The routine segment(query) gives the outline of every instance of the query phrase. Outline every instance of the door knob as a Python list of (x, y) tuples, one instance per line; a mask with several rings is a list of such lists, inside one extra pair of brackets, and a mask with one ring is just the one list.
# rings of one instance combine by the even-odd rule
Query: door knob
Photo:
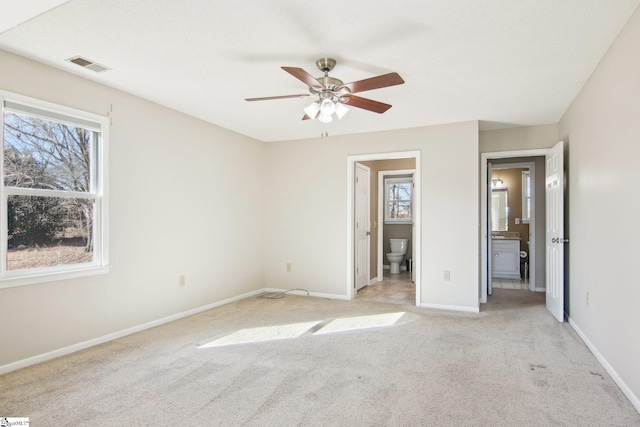
[(370, 231), (368, 231), (367, 230), (366, 235), (370, 236), (368, 235), (371, 235)]

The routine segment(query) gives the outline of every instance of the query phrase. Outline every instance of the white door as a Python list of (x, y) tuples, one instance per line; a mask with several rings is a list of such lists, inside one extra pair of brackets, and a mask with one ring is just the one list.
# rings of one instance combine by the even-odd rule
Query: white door
[[(417, 254), (416, 249), (417, 242), (415, 222), (417, 221), (415, 214), (415, 205), (416, 207), (415, 198), (416, 189), (415, 186), (415, 174), (412, 174), (412, 196), (411, 194), (412, 202), (412, 214), (413, 222), (411, 225), (411, 246), (412, 244), (411, 253), (412, 260), (411, 263), (411, 280), (415, 283), (416, 271), (415, 266), (418, 261), (416, 254)], [(416, 305), (419, 305), (420, 295), (416, 294), (416, 298), (417, 300)]]
[(547, 153), (545, 173), (546, 177), (546, 307), (558, 321), (564, 322), (564, 245), (565, 241), (564, 236), (564, 175), (563, 152), (563, 142), (561, 141)]
[(492, 233), (492, 226), (493, 222), (492, 213), (492, 164), (488, 162), (487, 177), (488, 175), (487, 190), (487, 199), (485, 202), (487, 205), (487, 233), (486, 237), (487, 241), (487, 294), (492, 296), (492, 274), (493, 276), (492, 268), (493, 258), (492, 241), (491, 237)]
[(369, 188), (370, 178), (370, 169), (359, 163), (355, 163), (355, 222), (354, 226), (355, 234), (355, 252), (354, 256), (355, 262), (355, 287), (357, 291), (369, 283), (370, 269), (370, 192)]

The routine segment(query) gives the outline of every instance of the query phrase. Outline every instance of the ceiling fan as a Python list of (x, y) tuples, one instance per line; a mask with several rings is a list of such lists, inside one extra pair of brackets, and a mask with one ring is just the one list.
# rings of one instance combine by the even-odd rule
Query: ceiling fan
[(325, 74), (317, 79), (301, 68), (291, 67), (280, 67), (307, 85), (310, 93), (254, 98), (247, 98), (246, 101), (257, 101), (296, 98), (304, 98), (317, 96), (317, 100), (304, 109), (305, 114), (301, 120), (315, 119), (324, 123), (331, 122), (334, 113), (340, 120), (348, 111), (347, 105), (382, 114), (389, 109), (391, 105), (353, 95), (357, 93), (395, 85), (403, 84), (404, 80), (394, 72), (345, 84), (339, 79), (329, 76), (329, 72), (336, 66), (336, 60), (331, 58), (321, 58), (316, 61), (317, 68)]

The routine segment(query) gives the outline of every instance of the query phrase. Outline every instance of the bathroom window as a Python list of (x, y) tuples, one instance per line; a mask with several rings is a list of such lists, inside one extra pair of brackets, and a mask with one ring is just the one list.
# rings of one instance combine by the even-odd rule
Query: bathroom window
[(107, 273), (106, 186), (106, 144), (107, 118), (0, 91), (0, 122), (3, 136), (2, 163), (3, 182), (0, 186), (0, 202), (4, 216), (0, 221), (0, 288), (44, 282), (103, 273)]
[(389, 178), (385, 180), (385, 223), (412, 223), (412, 198), (413, 182), (412, 177), (404, 177), (400, 178)]
[(523, 171), (522, 174), (522, 223), (529, 223), (531, 218), (531, 200), (532, 202), (531, 180), (530, 171)]

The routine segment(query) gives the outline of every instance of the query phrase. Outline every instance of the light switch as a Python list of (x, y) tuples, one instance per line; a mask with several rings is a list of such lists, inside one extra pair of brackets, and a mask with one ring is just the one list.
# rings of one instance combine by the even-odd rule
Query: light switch
[(518, 225), (520, 224), (520, 218), (515, 218), (515, 224)]

